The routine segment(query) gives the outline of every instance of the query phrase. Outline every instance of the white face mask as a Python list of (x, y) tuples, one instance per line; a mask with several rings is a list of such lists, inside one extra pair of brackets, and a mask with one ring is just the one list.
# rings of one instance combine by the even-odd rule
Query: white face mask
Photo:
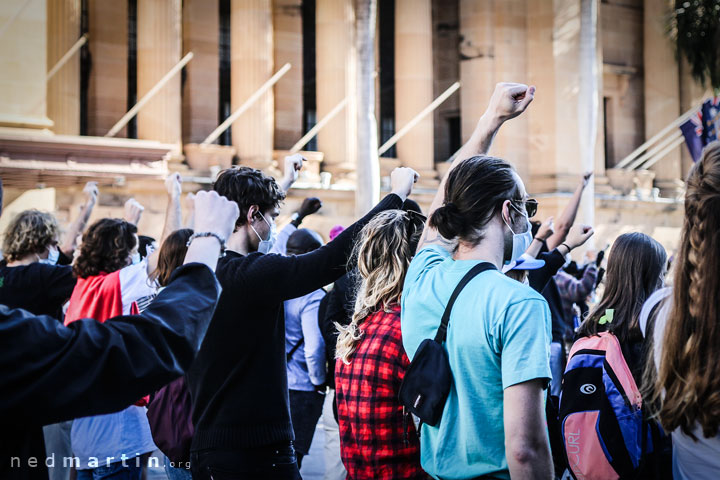
[(503, 220), (513, 234), (512, 251), (510, 259), (505, 263), (507, 264), (516, 260), (527, 250), (532, 242), (533, 236), (532, 238), (531, 225), (527, 216), (523, 215), (526, 220), (527, 226), (525, 233), (515, 233), (510, 225), (503, 219)]
[(276, 232), (275, 224), (267, 221), (267, 220), (261, 212), (258, 212), (269, 228), (268, 240), (263, 240), (262, 238), (254, 228), (251, 224), (250, 226), (254, 232), (260, 240), (258, 247), (258, 252), (265, 254), (271, 250), (274, 243), (275, 242)]
[(59, 259), (60, 252), (57, 247), (49, 247), (48, 249), (49, 253), (47, 258), (43, 259), (39, 259), (39, 263), (52, 265), (56, 265)]
[(139, 253), (137, 251), (131, 255), (131, 264), (134, 265), (139, 264), (141, 261), (141, 257)]

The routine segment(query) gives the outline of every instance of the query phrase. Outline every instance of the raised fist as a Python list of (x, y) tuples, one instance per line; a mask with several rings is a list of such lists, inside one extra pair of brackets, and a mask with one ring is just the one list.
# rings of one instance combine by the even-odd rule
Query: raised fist
[(535, 87), (517, 83), (498, 83), (493, 93), (488, 106), (487, 111), (492, 117), (501, 122), (511, 119), (523, 113), (534, 98)]
[(403, 201), (409, 196), (412, 191), (413, 186), (419, 178), (419, 174), (413, 169), (406, 167), (396, 167), (391, 174), (391, 191), (401, 197)]

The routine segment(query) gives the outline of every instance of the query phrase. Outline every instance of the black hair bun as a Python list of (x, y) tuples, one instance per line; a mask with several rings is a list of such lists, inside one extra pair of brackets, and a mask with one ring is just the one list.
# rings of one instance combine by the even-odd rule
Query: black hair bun
[(449, 202), (435, 210), (430, 220), (430, 225), (438, 230), (438, 231), (445, 239), (453, 239), (464, 234), (466, 223), (458, 207), (453, 202)]

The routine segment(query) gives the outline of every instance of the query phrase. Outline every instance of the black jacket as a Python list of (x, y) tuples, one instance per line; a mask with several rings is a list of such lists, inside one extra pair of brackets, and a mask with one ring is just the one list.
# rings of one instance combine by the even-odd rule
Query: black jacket
[(556, 248), (550, 252), (540, 253), (537, 258), (545, 261), (545, 266), (539, 269), (529, 271), (529, 284), (535, 290), (541, 293), (547, 302), (551, 313), (552, 323), (552, 338), (553, 342), (562, 342), (567, 328), (564, 320), (561, 300), (557, 285), (555, 282), (554, 277), (566, 261), (564, 257)]
[[(115, 412), (124, 408), (183, 374), (193, 361), (208, 328), (220, 291), (214, 275), (210, 269), (201, 264), (191, 264), (178, 268), (170, 283), (141, 315), (115, 317), (102, 324), (94, 320), (80, 320), (65, 326), (49, 316), (35, 316), (25, 311), (0, 305), (0, 478), (47, 478), (42, 426), (74, 418)], [(29, 456), (37, 459), (37, 467), (28, 466)]]

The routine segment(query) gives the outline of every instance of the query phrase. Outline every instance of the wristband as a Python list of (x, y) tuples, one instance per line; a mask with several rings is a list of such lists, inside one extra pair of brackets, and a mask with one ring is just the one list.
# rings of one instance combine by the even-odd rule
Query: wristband
[(532, 238), (534, 239), (532, 240), (536, 240), (542, 243), (546, 240), (540, 238), (536, 236)]
[(296, 212), (292, 214), (291, 218), (291, 222), (295, 227), (299, 227), (299, 226), (302, 222), (303, 219), (298, 212)]
[(564, 242), (559, 246), (564, 246), (568, 249), (568, 253), (573, 250), (572, 249), (572, 248)]
[(199, 238), (203, 238), (212, 237), (218, 240), (220, 244), (220, 251), (219, 258), (225, 257), (226, 251), (226, 247), (225, 240), (221, 236), (214, 232), (198, 232), (192, 234), (188, 240), (185, 246), (189, 247), (194, 239)]

